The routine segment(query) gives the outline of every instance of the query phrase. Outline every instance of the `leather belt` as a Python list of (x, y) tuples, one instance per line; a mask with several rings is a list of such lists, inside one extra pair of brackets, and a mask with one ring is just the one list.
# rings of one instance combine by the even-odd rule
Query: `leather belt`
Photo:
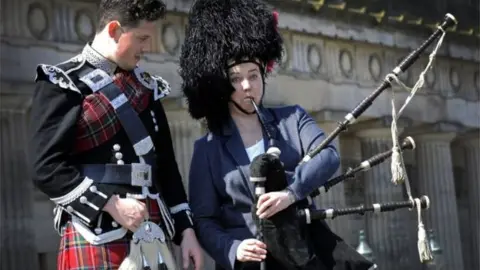
[(102, 184), (127, 185), (145, 187), (152, 187), (152, 179), (154, 179), (152, 167), (149, 164), (133, 163), (131, 164), (120, 165), (114, 164), (84, 164), (80, 169), (81, 173), (85, 176), (90, 178), (96, 183)]

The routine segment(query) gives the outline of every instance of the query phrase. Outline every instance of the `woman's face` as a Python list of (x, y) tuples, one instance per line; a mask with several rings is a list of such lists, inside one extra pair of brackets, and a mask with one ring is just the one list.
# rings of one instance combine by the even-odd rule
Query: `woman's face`
[[(263, 94), (263, 79), (258, 65), (254, 63), (246, 62), (248, 63), (242, 63), (232, 67), (228, 70), (230, 81), (235, 90), (231, 96), (231, 101), (235, 102), (238, 106), (242, 108), (244, 111), (254, 113), (254, 108), (251, 102), (252, 98), (256, 104), (259, 104)], [(240, 111), (233, 105), (235, 104), (230, 104), (230, 111)]]

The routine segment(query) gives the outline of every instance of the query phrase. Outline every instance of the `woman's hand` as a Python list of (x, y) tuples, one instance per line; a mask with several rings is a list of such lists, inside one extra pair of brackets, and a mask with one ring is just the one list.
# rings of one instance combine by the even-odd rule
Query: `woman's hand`
[(251, 261), (255, 261), (259, 262), (265, 259), (267, 254), (266, 245), (262, 242), (255, 239), (246, 239), (241, 242), (237, 249), (236, 256), (237, 260), (241, 262)]
[(291, 197), (287, 191), (282, 191), (278, 192), (271, 192), (261, 195), (258, 200), (257, 206), (257, 210), (256, 214), (260, 219), (268, 218), (281, 211), (288, 207), (294, 202)]

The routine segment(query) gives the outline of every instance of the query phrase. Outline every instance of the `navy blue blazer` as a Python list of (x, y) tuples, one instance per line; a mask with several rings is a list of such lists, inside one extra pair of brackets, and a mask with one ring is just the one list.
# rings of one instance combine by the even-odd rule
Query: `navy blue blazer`
[[(234, 122), (230, 121), (218, 136), (210, 133), (195, 141), (189, 176), (189, 188), (190, 204), (196, 224), (195, 229), (200, 243), (206, 252), (222, 267), (226, 269), (233, 269), (236, 261), (236, 250), (241, 241), (248, 238), (254, 238), (256, 231), (256, 227), (252, 218), (251, 209), (255, 196), (253, 184), (249, 180), (249, 166), (250, 162), (241, 138)], [(332, 177), (339, 167), (339, 154), (334, 146), (330, 145), (308, 162), (297, 169), (298, 164), (308, 151), (322, 142), (326, 138), (325, 134), (303, 108), (297, 105), (269, 109), (261, 108), (265, 118), (265, 123), (269, 126), (276, 145), (281, 151), (280, 158), (284, 165), (288, 175), (289, 187), (293, 192), (298, 200), (306, 198), (312, 191), (325, 183)], [(264, 134), (265, 149), (267, 149), (268, 139)]]

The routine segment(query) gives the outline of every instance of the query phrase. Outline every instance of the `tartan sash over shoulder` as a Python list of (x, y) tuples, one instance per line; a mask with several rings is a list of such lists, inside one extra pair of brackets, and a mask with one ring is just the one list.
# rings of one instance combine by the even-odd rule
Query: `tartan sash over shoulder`
[(110, 75), (113, 81), (124, 94), (135, 111), (140, 114), (150, 106), (150, 102), (154, 102), (170, 93), (170, 87), (169, 83), (159, 76), (152, 75), (144, 71), (138, 67), (130, 71), (122, 70), (113, 62), (104, 57), (98, 52), (88, 43), (81, 53), (70, 59), (54, 66), (41, 64), (37, 68), (36, 82), (40, 74), (51, 83), (57, 85), (61, 88), (70, 90), (83, 95), (81, 108), (76, 125), (73, 153), (79, 153), (84, 152), (99, 146), (111, 139), (121, 130), (122, 126), (118, 118), (114, 109), (107, 98), (101, 92), (82, 91), (72, 78), (75, 78), (74, 74), (78, 75), (87, 63), (93, 67), (93, 70), (100, 69)]
[[(122, 127), (117, 117), (114, 109), (110, 104), (107, 98), (101, 92), (98, 92), (87, 95), (82, 102), (82, 110), (77, 124), (76, 137), (74, 151), (78, 153), (89, 150), (104, 143), (113, 137)], [(113, 81), (125, 95), (134, 109), (139, 114), (147, 108), (154, 90), (149, 89), (140, 82), (133, 71), (120, 71), (113, 76)]]

